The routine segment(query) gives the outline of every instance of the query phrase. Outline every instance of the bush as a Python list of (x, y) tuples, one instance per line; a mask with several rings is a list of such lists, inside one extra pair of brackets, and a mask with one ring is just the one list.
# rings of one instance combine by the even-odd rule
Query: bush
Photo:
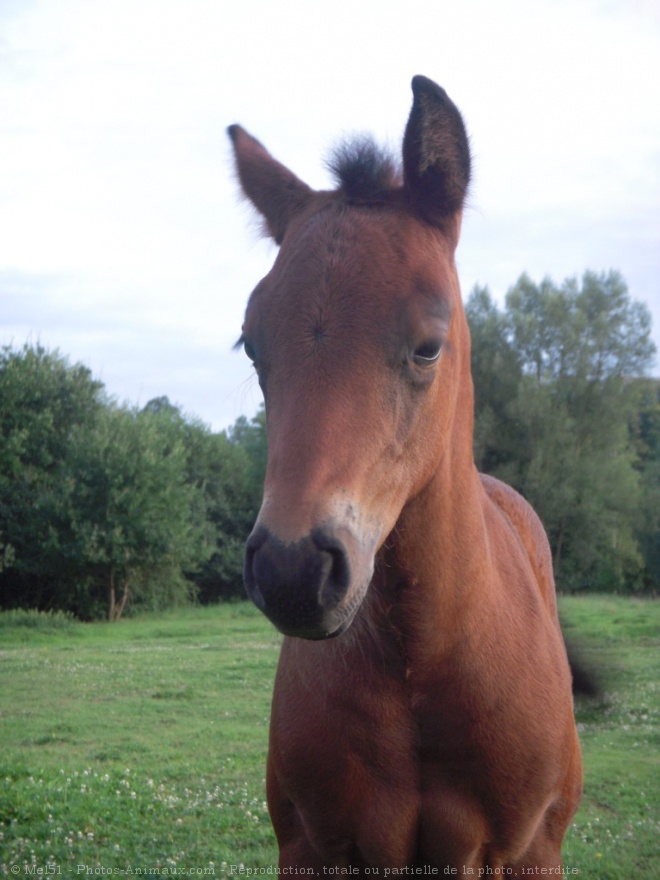
[(20, 609), (0, 610), (0, 629), (7, 629), (19, 627), (37, 629), (43, 631), (66, 630), (77, 626), (79, 622), (71, 612), (58, 610), (42, 611), (35, 609)]

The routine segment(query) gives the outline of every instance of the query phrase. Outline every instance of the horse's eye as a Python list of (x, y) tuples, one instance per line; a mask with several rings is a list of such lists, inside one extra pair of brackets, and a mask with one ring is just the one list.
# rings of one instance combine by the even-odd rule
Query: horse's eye
[(255, 350), (249, 341), (244, 340), (243, 348), (245, 353), (252, 363), (255, 364), (257, 359)]
[(439, 359), (441, 351), (442, 345), (439, 340), (432, 339), (425, 342), (416, 349), (413, 354), (413, 362), (420, 366), (426, 366), (434, 363)]

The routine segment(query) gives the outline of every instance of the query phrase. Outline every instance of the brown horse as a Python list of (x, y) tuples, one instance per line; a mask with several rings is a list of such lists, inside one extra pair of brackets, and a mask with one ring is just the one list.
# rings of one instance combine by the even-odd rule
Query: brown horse
[(245, 577), (248, 594), (284, 635), (273, 699), (267, 779), (268, 800), (283, 869), (323, 873), (422, 873), (513, 876), (537, 869), (561, 869), (561, 843), (581, 795), (581, 758), (573, 715), (570, 672), (559, 626), (548, 542), (537, 516), (514, 490), (477, 472), (473, 458), (473, 400), (469, 337), (454, 260), (470, 169), (469, 147), (461, 115), (442, 89), (424, 77), (413, 78), (414, 102), (404, 136), (402, 173), (367, 140), (343, 148), (333, 163), (339, 187), (326, 193), (311, 190), (239, 126), (230, 127), (242, 189), (264, 217), (270, 234), (281, 246), (272, 269), (250, 295), (241, 341), (255, 366), (265, 398), (269, 455), (262, 508), (246, 548)]

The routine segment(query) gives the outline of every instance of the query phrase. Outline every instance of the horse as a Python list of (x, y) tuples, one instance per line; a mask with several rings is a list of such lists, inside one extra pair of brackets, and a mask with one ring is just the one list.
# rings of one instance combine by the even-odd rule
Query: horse
[(279, 248), (273, 266), (250, 295), (239, 343), (253, 363), (264, 396), (268, 453), (262, 505), (245, 549), (244, 578), (248, 596), (284, 636), (273, 691), (266, 782), (268, 806), (279, 847), (281, 873), (517, 875), (561, 872), (561, 843), (582, 796), (581, 753), (574, 719), (571, 674), (559, 624), (549, 544), (538, 516), (515, 490), (477, 471), (473, 455), (473, 397), (469, 334), (454, 260), (472, 164), (463, 117), (442, 88), (422, 75), (412, 79), (413, 102), (403, 138), (402, 163), (392, 160), (368, 137), (344, 143), (330, 162), (336, 188), (315, 192), (237, 124), (229, 128), (241, 191), (257, 210)]

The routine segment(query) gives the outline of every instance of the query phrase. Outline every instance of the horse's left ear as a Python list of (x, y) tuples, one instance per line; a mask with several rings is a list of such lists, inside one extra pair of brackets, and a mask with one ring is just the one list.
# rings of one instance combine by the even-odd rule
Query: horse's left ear
[(404, 187), (411, 197), (414, 205), (429, 222), (439, 225), (462, 210), (469, 182), (471, 162), (468, 139), (461, 114), (442, 88), (426, 77), (416, 75), (412, 81), (414, 100), (403, 141)]
[(244, 193), (263, 216), (266, 222), (269, 234), (280, 244), (291, 218), (305, 206), (313, 194), (312, 190), (286, 167), (272, 157), (259, 141), (238, 125), (232, 125), (226, 130), (233, 143), (239, 180)]

